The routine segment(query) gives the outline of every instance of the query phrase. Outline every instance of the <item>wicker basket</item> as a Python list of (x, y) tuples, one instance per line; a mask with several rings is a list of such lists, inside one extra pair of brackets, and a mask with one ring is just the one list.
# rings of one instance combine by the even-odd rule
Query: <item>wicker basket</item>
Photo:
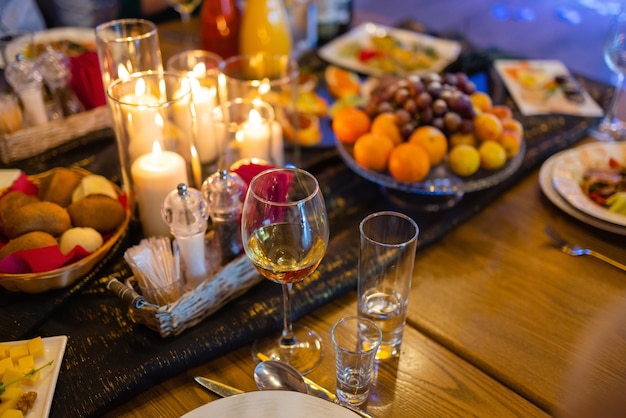
[(57, 120), (38, 126), (26, 128), (13, 133), (0, 136), (0, 161), (7, 165), (37, 155), (94, 131), (112, 127), (112, 118), (108, 106), (101, 106), (96, 108), (70, 116), (61, 120)]
[(136, 321), (159, 333), (161, 337), (175, 336), (200, 322), (217, 311), (229, 302), (243, 294), (262, 280), (262, 278), (245, 255), (241, 255), (226, 265), (213, 277), (208, 278), (191, 291), (186, 292), (180, 299), (173, 303), (163, 306), (159, 306), (148, 303), (136, 289), (136, 283), (133, 277), (129, 278), (122, 282), (115, 276), (111, 276), (107, 286), (111, 291), (130, 304), (130, 313)]

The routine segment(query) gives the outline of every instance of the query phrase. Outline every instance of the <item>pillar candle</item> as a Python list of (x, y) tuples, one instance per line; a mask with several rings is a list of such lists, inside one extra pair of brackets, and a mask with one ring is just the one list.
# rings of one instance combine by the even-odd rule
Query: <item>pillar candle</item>
[(240, 158), (245, 159), (258, 158), (267, 161), (272, 161), (271, 151), (271, 133), (269, 124), (264, 120), (256, 109), (252, 109), (249, 113), (249, 118), (247, 122), (243, 123), (237, 134), (238, 145), (240, 150)]
[(136, 199), (143, 231), (146, 237), (155, 236), (170, 236), (170, 227), (163, 219), (161, 213), (161, 207), (167, 195), (181, 183), (189, 184), (186, 169), (186, 164), (184, 158), (178, 154), (170, 151), (162, 151), (156, 141), (152, 152), (139, 157), (131, 166), (131, 175), (133, 180)]

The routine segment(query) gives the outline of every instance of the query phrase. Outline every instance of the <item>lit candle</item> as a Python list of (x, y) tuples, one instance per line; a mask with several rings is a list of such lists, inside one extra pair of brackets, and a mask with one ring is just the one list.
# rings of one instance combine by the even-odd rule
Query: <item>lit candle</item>
[[(199, 158), (201, 163), (211, 162), (217, 159), (218, 153), (218, 146), (213, 126), (212, 114), (213, 110), (217, 103), (216, 88), (203, 86), (196, 80), (192, 80), (192, 91), (193, 101), (197, 118), (197, 137), (196, 146)], [(191, 117), (188, 107), (188, 101), (184, 101), (176, 105), (175, 112), (176, 124), (184, 131), (189, 139), (191, 136)], [(199, 65), (205, 63), (199, 63), (194, 69)]]
[(241, 129), (236, 133), (236, 137), (240, 151), (240, 158), (247, 159), (258, 158), (267, 161), (272, 161), (271, 136), (271, 132), (268, 123), (264, 120), (256, 108), (249, 111), (249, 117), (248, 121), (241, 125)]
[(129, 155), (131, 162), (135, 160), (142, 155), (150, 153), (154, 142), (161, 142), (163, 139), (163, 119), (155, 105), (158, 105), (158, 99), (154, 95), (146, 93), (146, 87), (144, 79), (139, 79), (136, 84), (134, 94), (129, 94), (124, 96), (120, 99), (121, 107), (129, 135)]
[(136, 199), (139, 210), (140, 219), (145, 237), (156, 236), (170, 236), (170, 227), (163, 219), (161, 213), (161, 206), (169, 193), (177, 188), (178, 184), (183, 183), (188, 184), (188, 178), (186, 170), (186, 164), (184, 158), (178, 154), (170, 151), (162, 151), (159, 143), (154, 141), (152, 153), (141, 156), (131, 165), (131, 175), (133, 180)]

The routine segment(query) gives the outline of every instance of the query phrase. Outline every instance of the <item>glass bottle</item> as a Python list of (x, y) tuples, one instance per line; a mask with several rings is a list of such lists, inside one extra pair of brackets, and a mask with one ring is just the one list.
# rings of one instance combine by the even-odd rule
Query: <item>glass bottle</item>
[(239, 39), (241, 19), (241, 13), (237, 5), (235, 0), (205, 0), (202, 6), (201, 13), (201, 48), (205, 50), (213, 52), (225, 59), (239, 54)]
[(318, 0), (318, 46), (323, 45), (338, 36), (348, 31), (352, 22), (353, 16), (353, 0)]
[(241, 55), (252, 55), (258, 53), (263, 53), (279, 55), (290, 55), (292, 48), (292, 38), (287, 13), (283, 0), (247, 0), (242, 18), (239, 47), (239, 51)]

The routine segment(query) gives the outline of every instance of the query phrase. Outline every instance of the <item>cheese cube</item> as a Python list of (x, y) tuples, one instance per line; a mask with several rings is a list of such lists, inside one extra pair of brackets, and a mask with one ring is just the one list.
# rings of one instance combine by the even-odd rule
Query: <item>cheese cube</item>
[(0, 360), (0, 379), (4, 374), (6, 370), (10, 367), (13, 367), (13, 362), (11, 358), (9, 357)]
[(0, 359), (2, 359), (6, 358), (10, 356), (10, 346), (7, 344), (0, 344)]
[(31, 354), (26, 356), (19, 359), (17, 365), (20, 370), (25, 373), (29, 372), (35, 368), (35, 363), (34, 358)]
[(7, 411), (11, 409), (15, 409), (18, 401), (20, 397), (24, 394), (24, 390), (19, 386), (8, 386), (5, 390), (0, 396), (0, 417)]
[(24, 418), (24, 416), (21, 410), (15, 409), (7, 409), (0, 417), (1, 418)]
[(28, 348), (26, 344), (19, 344), (21, 345), (17, 345), (10, 348), (10, 356), (14, 363), (17, 363), (19, 359), (28, 355), (29, 355), (29, 353)]
[(45, 354), (44, 345), (41, 337), (37, 337), (27, 341), (27, 346), (30, 354), (36, 359), (43, 356)]
[[(7, 368), (3, 376), (2, 381), (5, 385), (10, 383), (14, 381), (18, 381), (22, 378), (23, 374), (23, 372), (17, 368), (15, 367), (10, 367), (8, 368)], [(0, 394), (0, 400), (1, 398), (2, 394), (1, 396)], [(14, 386), (9, 386), (12, 387)]]
[(24, 377), (21, 382), (24, 385), (30, 386), (34, 386), (38, 384), (41, 379), (40, 371), (38, 371), (33, 374), (25, 377)]

